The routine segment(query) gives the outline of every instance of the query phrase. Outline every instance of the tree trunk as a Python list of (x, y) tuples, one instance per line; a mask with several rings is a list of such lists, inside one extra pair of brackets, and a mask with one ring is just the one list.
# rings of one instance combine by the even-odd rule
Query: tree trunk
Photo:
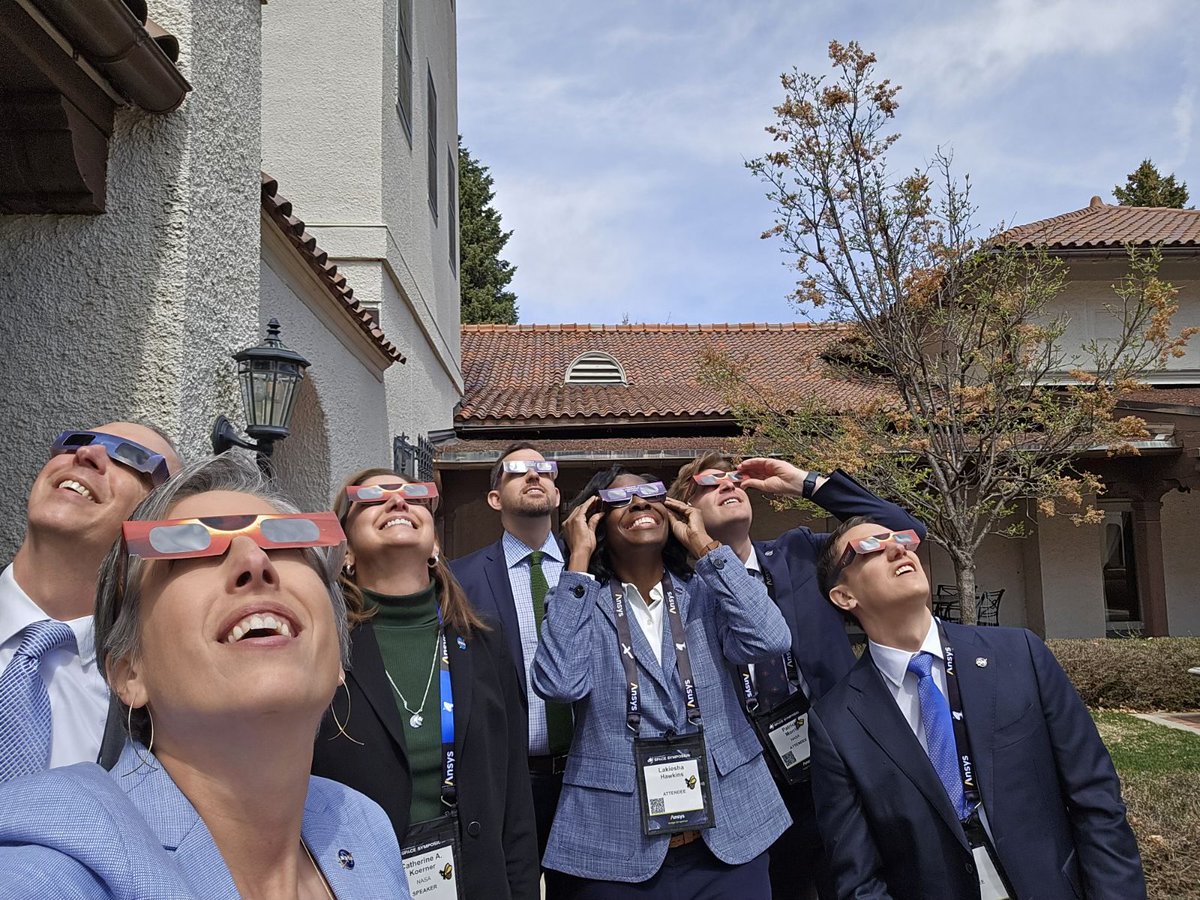
[(954, 556), (955, 575), (959, 594), (962, 624), (977, 625), (976, 582), (976, 566), (973, 559), (964, 559)]

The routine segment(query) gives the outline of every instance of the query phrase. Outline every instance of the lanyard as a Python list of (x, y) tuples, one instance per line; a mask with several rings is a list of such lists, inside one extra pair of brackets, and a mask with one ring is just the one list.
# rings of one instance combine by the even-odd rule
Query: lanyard
[[(449, 659), (445, 629), (440, 628), (440, 701), (441, 747), (443, 767), (443, 780), (440, 793), (442, 803), (451, 810), (455, 809), (457, 804), (457, 792), (455, 780), (455, 730), (453, 692), (449, 666)], [(439, 608), (439, 623), (441, 615)]]
[[(751, 675), (749, 667), (745, 665), (737, 665), (741, 704), (745, 712), (756, 713), (760, 706), (757, 687)], [(786, 677), (794, 692), (801, 689), (799, 673), (792, 650), (789, 648), (783, 655)], [(762, 577), (769, 596), (775, 603), (775, 587), (773, 578), (767, 569), (761, 567), (758, 572)]]
[(954, 651), (946, 635), (942, 621), (938, 620), (939, 635), (943, 649), (948, 698), (959, 765), (960, 774), (968, 815), (978, 807), (981, 801), (980, 794), (975, 778), (975, 769), (971, 756), (957, 675), (956, 663)]
[[(641, 697), (636, 664), (633, 655), (633, 640), (628, 618), (628, 604), (623, 587), (618, 587), (618, 582), (611, 580), (609, 585), (613, 600), (620, 647), (620, 657), (627, 683), (627, 704), (626, 725), (636, 736), (639, 732), (641, 713)], [(688, 722), (697, 728), (701, 728), (701, 713), (692, 672), (684, 628), (678, 607), (678, 603), (673, 581), (669, 573), (664, 571), (661, 582), (664, 595), (664, 602), (673, 640), (675, 645), (677, 665), (684, 690), (686, 711)]]

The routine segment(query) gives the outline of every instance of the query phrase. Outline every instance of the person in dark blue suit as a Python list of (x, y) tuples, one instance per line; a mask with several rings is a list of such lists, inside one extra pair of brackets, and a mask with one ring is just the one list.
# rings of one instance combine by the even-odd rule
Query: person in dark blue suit
[[(798, 526), (772, 540), (752, 541), (753, 510), (747, 490), (808, 499), (839, 519), (862, 514), (896, 529), (912, 529), (924, 537), (924, 526), (895, 504), (879, 499), (840, 470), (828, 476), (775, 459), (750, 458), (737, 465), (721, 453), (709, 452), (681, 468), (669, 494), (700, 509), (707, 532), (730, 547), (752, 575), (764, 582), (790, 628), (793, 666), (790, 677), (769, 678), (773, 674), (760, 665), (753, 671), (753, 700), (764, 717), (799, 692), (792, 705), (801, 716), (811, 702), (828, 692), (855, 664), (843, 617), (828, 601), (817, 586), (816, 563), (829, 535)], [(770, 849), (771, 886), (776, 900), (803, 900), (818, 896), (826, 900), (834, 895), (820, 839), (805, 758), (796, 757), (790, 779), (776, 767), (777, 783), (794, 823)], [(787, 659), (774, 663), (781, 677), (789, 674)]]
[(929, 582), (913, 549), (918, 537), (864, 517), (853, 517), (836, 529), (819, 563), (820, 584), (836, 607), (856, 617), (869, 637), (868, 649), (849, 674), (816, 704), (812, 718), (813, 788), (821, 830), (841, 898), (1037, 898), (1041, 900), (1136, 900), (1147, 897), (1140, 856), (1121, 800), (1119, 778), (1083, 702), (1043, 642), (1027, 630), (956, 625), (933, 619), (928, 608)]
[[(532, 444), (521, 442), (506, 448), (492, 468), (488, 504), (499, 513), (504, 530), (500, 541), (450, 563), (450, 567), (475, 609), (501, 632), (515, 666), (517, 682), (522, 686), (528, 711), (528, 761), (536, 821), (539, 859), (544, 854), (561, 789), (571, 734), (571, 714), (564, 704), (548, 704), (530, 690), (528, 675), (540, 637), (545, 597), (557, 584), (566, 562), (562, 549), (551, 530), (552, 514), (560, 502), (556, 463), (547, 461)], [(547, 893), (552, 900), (556, 894), (555, 874), (547, 871)]]

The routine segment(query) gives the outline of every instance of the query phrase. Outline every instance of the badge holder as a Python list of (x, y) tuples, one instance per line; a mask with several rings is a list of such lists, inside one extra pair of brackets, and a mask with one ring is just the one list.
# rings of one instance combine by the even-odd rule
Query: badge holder
[(749, 713), (749, 717), (763, 747), (770, 768), (777, 781), (791, 785), (809, 781), (810, 754), (809, 733), (809, 704), (802, 691), (796, 691), (785, 701), (769, 711), (757, 711)]
[(460, 878), (461, 844), (457, 811), (452, 809), (446, 815), (412, 825), (406, 833), (401, 852), (410, 892), (424, 900), (465, 900)]
[(643, 833), (650, 837), (711, 828), (715, 822), (708, 775), (707, 754), (702, 731), (690, 734), (652, 739), (636, 738), (633, 745), (637, 772)]
[(979, 817), (978, 809), (975, 809), (967, 820), (962, 823), (971, 849), (979, 883), (981, 900), (1012, 900), (1015, 896), (1006, 883), (993, 848)]

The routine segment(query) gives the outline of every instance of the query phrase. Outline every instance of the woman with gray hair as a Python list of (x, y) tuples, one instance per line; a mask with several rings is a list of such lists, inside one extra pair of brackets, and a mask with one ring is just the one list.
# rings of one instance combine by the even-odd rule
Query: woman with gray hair
[(0, 897), (257, 898), (409, 897), (398, 846), (387, 818), (376, 804), (351, 789), (309, 774), (316, 728), (344, 677), (348, 644), (344, 601), (337, 581), (344, 535), (332, 513), (303, 514), (266, 484), (257, 470), (227, 454), (190, 465), (149, 496), (134, 513), (100, 571), (96, 617), (97, 659), (125, 713), (131, 737), (111, 774), (89, 762), (17, 779), (0, 788)]

